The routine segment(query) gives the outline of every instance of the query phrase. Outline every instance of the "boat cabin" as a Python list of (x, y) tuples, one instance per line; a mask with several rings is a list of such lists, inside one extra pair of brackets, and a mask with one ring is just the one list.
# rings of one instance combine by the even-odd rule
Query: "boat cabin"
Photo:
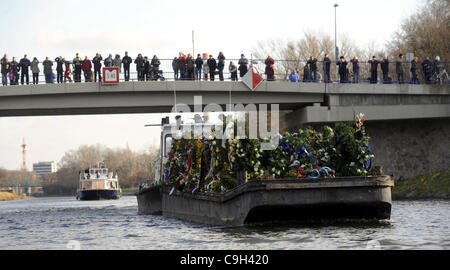
[(117, 173), (109, 172), (107, 168), (91, 168), (84, 171), (84, 173), (80, 173), (80, 177), (79, 190), (91, 190), (95, 189), (108, 190), (115, 190), (119, 189), (118, 177)]

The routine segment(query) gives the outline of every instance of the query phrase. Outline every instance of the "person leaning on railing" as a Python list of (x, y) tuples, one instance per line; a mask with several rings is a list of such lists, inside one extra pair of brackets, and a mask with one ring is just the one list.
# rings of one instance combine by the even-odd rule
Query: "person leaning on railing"
[(238, 81), (238, 79), (237, 70), (238, 70), (236, 65), (235, 65), (233, 61), (231, 61), (229, 65), (229, 71), (231, 75), (231, 80), (234, 81)]
[(241, 57), (238, 62), (240, 75), (241, 78), (244, 77), (248, 70), (248, 61), (244, 54), (241, 54)]

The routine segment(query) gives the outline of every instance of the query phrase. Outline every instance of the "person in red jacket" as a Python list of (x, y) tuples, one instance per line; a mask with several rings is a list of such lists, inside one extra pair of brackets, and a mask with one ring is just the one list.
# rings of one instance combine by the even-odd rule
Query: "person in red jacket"
[(274, 64), (275, 62), (273, 58), (269, 56), (268, 56), (266, 60), (265, 61), (266, 66), (265, 71), (266, 76), (267, 74), (267, 81), (274, 81), (275, 79)]
[(90, 82), (91, 80), (91, 74), (92, 64), (88, 57), (86, 55), (85, 59), (82, 64), (82, 69), (84, 74), (85, 80), (85, 82)]
[(64, 58), (63, 59), (64, 65), (65, 65), (64, 82), (65, 84), (68, 80), (71, 84), (72, 81), (71, 76), (71, 69), (70, 67), (72, 63)]
[(178, 65), (180, 73), (180, 79), (182, 80), (186, 79), (187, 75), (186, 73), (187, 73), (186, 56), (181, 52), (180, 51), (178, 61)]

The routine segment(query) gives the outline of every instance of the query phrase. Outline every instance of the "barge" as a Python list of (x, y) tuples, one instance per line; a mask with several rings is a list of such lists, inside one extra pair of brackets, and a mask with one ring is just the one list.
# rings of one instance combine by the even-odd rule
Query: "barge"
[(222, 194), (193, 194), (177, 191), (171, 194), (168, 188), (155, 186), (141, 189), (137, 194), (138, 214), (157, 214), (202, 223), (214, 225), (235, 226), (256, 223), (293, 221), (298, 222), (312, 222), (328, 220), (360, 219), (369, 220), (386, 220), (391, 218), (391, 188), (395, 185), (389, 176), (378, 176), (376, 177), (358, 177), (323, 179), (261, 180), (248, 182)]
[(392, 203), (391, 198), (391, 189), (394, 185), (394, 181), (388, 176), (383, 176), (381, 171), (374, 176), (356, 177), (278, 179), (272, 180), (246, 180), (246, 174), (238, 180), (238, 184), (235, 188), (221, 192), (193, 192), (177, 190), (165, 181), (164, 172), (169, 156), (174, 131), (179, 130), (182, 125), (178, 117), (176, 125), (170, 124), (168, 118), (162, 120), (162, 124), (160, 156), (155, 165), (156, 170), (155, 181), (150, 185), (142, 185), (137, 193), (138, 213), (144, 215), (162, 215), (210, 225), (237, 226), (254, 223), (295, 221), (304, 222), (347, 220), (390, 220)]

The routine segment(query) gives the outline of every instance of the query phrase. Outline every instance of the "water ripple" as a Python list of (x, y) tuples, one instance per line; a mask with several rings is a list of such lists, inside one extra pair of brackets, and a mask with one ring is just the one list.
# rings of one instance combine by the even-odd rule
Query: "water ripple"
[(73, 198), (44, 198), (0, 203), (0, 249), (66, 249), (68, 242), (72, 240), (79, 241), (82, 249), (162, 249), (228, 249), (232, 250), (239, 249), (257, 250), (262, 249), (362, 249), (373, 248), (372, 244), (376, 243), (375, 248), (384, 249), (450, 249), (450, 237), (448, 233), (448, 224), (450, 224), (450, 201), (402, 201), (393, 203), (392, 219), (388, 221), (360, 223), (346, 223), (322, 225), (284, 224), (270, 224), (235, 227), (210, 226), (159, 216), (137, 216), (137, 203), (134, 195), (115, 201), (105, 201), (83, 202), (77, 201)]

